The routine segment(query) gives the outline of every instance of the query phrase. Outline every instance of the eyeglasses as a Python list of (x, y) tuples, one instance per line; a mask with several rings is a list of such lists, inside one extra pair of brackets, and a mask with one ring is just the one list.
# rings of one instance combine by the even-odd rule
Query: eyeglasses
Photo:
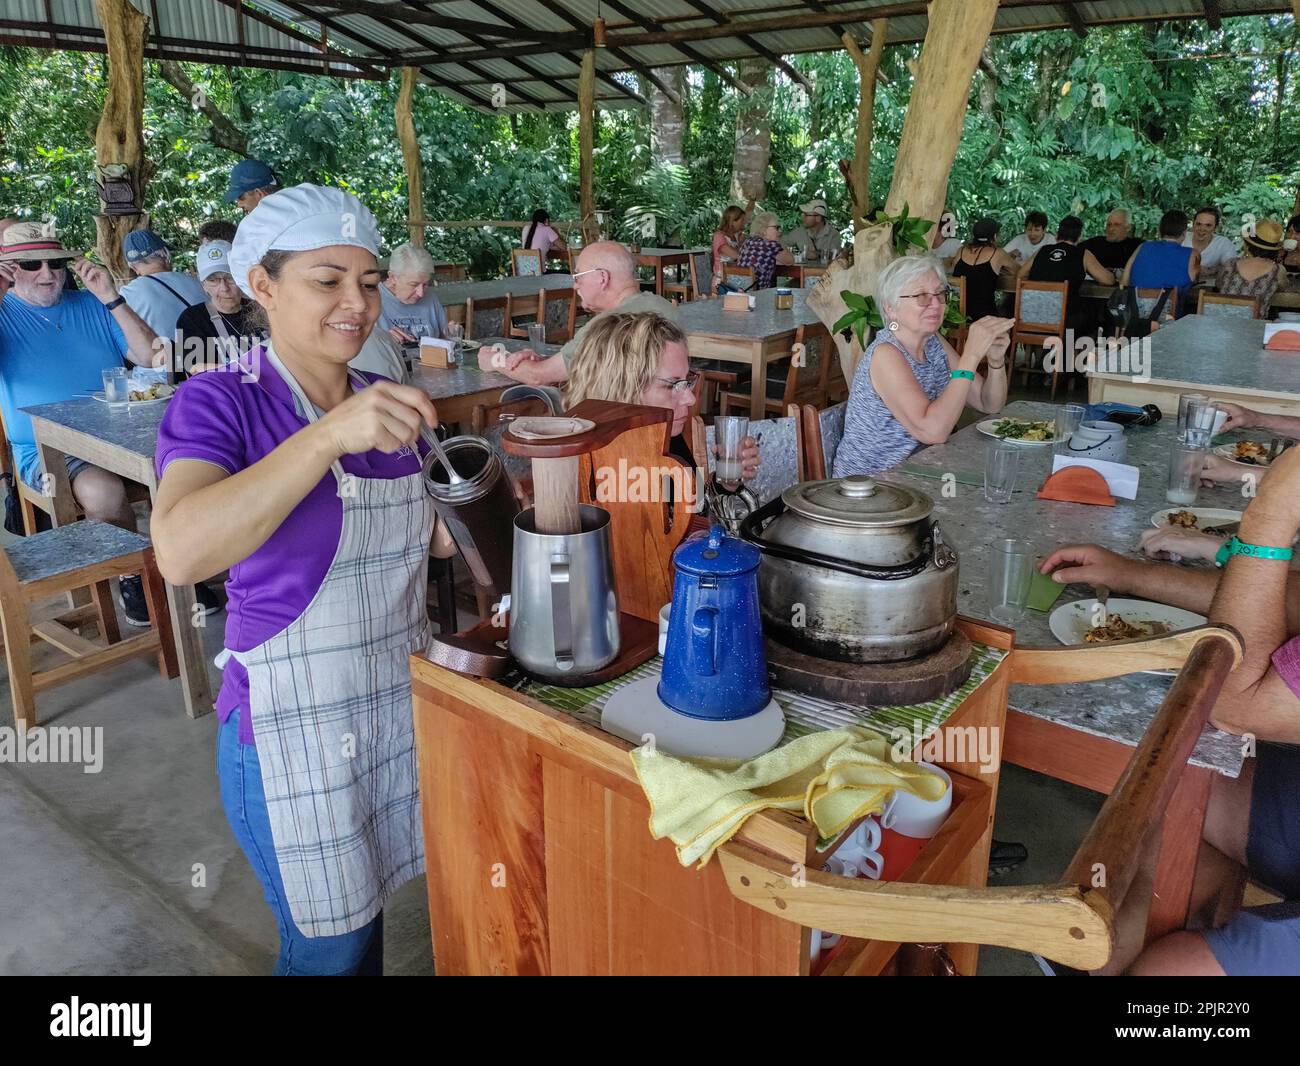
[(698, 372), (691, 371), (685, 378), (675, 379), (667, 379), (656, 377), (654, 380), (675, 394), (693, 390), (698, 382), (700, 376)]
[(38, 260), (21, 260), (15, 261), (18, 268), (26, 272), (33, 273), (37, 273), (44, 267), (48, 265), (52, 272), (66, 268), (66, 263), (62, 261), (46, 260), (36, 259)]
[(951, 288), (946, 288), (938, 292), (924, 292), (916, 294), (906, 295), (900, 296), (900, 299), (913, 299), (917, 301), (918, 307), (924, 308), (936, 303), (946, 303), (950, 296), (951, 292)]
[(571, 274), (571, 278), (575, 281), (579, 278), (592, 273), (600, 272), (609, 273), (605, 268), (592, 268), (590, 269)]

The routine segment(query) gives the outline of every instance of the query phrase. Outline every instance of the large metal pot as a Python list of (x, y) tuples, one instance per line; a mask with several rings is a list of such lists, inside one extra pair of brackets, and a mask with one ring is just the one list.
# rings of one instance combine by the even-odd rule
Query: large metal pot
[(745, 520), (740, 533), (764, 552), (759, 574), (760, 605), (766, 633), (786, 645), (815, 656), (841, 661), (879, 663), (913, 659), (938, 649), (949, 639), (955, 626), (958, 559), (931, 517), (933, 499), (918, 490), (865, 476), (799, 483)]

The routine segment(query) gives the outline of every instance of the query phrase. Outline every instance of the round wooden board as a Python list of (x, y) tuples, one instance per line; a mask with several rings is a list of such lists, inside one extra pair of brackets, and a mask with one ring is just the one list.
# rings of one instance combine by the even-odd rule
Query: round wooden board
[(768, 638), (765, 642), (769, 669), (777, 685), (814, 697), (870, 706), (897, 706), (921, 703), (944, 696), (956, 689), (970, 676), (972, 644), (959, 630), (941, 649), (925, 657), (893, 664), (862, 664), (832, 661), (804, 654)]

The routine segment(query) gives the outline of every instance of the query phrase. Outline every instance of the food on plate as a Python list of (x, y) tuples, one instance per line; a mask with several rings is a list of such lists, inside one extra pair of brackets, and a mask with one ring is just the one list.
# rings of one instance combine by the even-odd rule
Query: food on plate
[(1136, 623), (1128, 622), (1119, 614), (1109, 614), (1105, 624), (1092, 627), (1084, 637), (1085, 642), (1096, 643), (1163, 635), (1169, 631), (1168, 623), (1156, 621), (1147, 621)]
[(171, 385), (161, 382), (155, 382), (143, 390), (133, 388), (129, 390), (129, 400), (133, 402), (143, 402), (169, 396), (175, 391)]
[(993, 431), (996, 436), (1004, 439), (1034, 441), (1048, 441), (1054, 439), (1054, 422), (1050, 420), (1035, 421), (1012, 418), (1000, 418), (994, 422)]
[(1237, 461), (1259, 465), (1268, 465), (1268, 446), (1256, 441), (1238, 441), (1235, 446), (1235, 457)]
[(1195, 513), (1185, 510), (1172, 511), (1166, 516), (1168, 525), (1181, 528), (1196, 528), (1198, 523), (1198, 519)]

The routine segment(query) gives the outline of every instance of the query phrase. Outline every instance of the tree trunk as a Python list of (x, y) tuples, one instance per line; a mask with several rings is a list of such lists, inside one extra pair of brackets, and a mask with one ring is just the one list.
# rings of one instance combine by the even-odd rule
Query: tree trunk
[(750, 59), (738, 63), (738, 81), (751, 92), (741, 103), (737, 114), (731, 195), (735, 201), (761, 200), (765, 193), (771, 145), (770, 123), (772, 100), (771, 67), (766, 61)]
[(578, 85), (580, 212), (584, 236), (588, 242), (599, 238), (599, 226), (595, 217), (593, 175), (595, 64), (594, 51), (588, 48), (583, 54)]
[(127, 0), (94, 0), (106, 41), (108, 86), (95, 137), (97, 162), (100, 166), (120, 164), (127, 168), (138, 214), (107, 215), (102, 212), (96, 215), (97, 249), (101, 260), (117, 279), (131, 276), (120, 245), (125, 234), (148, 223), (144, 208), (144, 194), (153, 168), (145, 157), (143, 137), (144, 67), (144, 45), (147, 34), (148, 19)]
[[(998, 0), (932, 0), (929, 10), (929, 23), (904, 124), (886, 212), (897, 216), (906, 203), (912, 216), (938, 220), (943, 210), (952, 163), (956, 155), (973, 75), (997, 13)], [(853, 265), (835, 261), (808, 296), (807, 303), (829, 329), (848, 309), (839, 293), (846, 289), (865, 296), (873, 293), (876, 275), (895, 257), (890, 225), (870, 225), (855, 233)], [(834, 336), (846, 381), (851, 382), (862, 350), (855, 340)]]
[(874, 120), (875, 88), (887, 34), (887, 19), (873, 20), (870, 53), (864, 56), (857, 42), (848, 32), (842, 39), (858, 71), (860, 84), (854, 154), (851, 171), (851, 190), (855, 206), (854, 231), (864, 224), (863, 217), (871, 211), (870, 175)]
[(683, 115), (683, 103), (687, 91), (686, 69), (683, 65), (656, 69), (657, 77), (671, 88), (676, 96), (676, 100), (649, 82), (647, 91), (651, 121), (651, 142), (653, 163), (683, 164), (683, 145), (685, 125)]
[(426, 214), (422, 186), (422, 168), (413, 116), (413, 96), (418, 76), (418, 69), (404, 66), (401, 71), (401, 83), (395, 110), (396, 129), (403, 157), (408, 191), (408, 226), (410, 242), (417, 247), (424, 247)]

